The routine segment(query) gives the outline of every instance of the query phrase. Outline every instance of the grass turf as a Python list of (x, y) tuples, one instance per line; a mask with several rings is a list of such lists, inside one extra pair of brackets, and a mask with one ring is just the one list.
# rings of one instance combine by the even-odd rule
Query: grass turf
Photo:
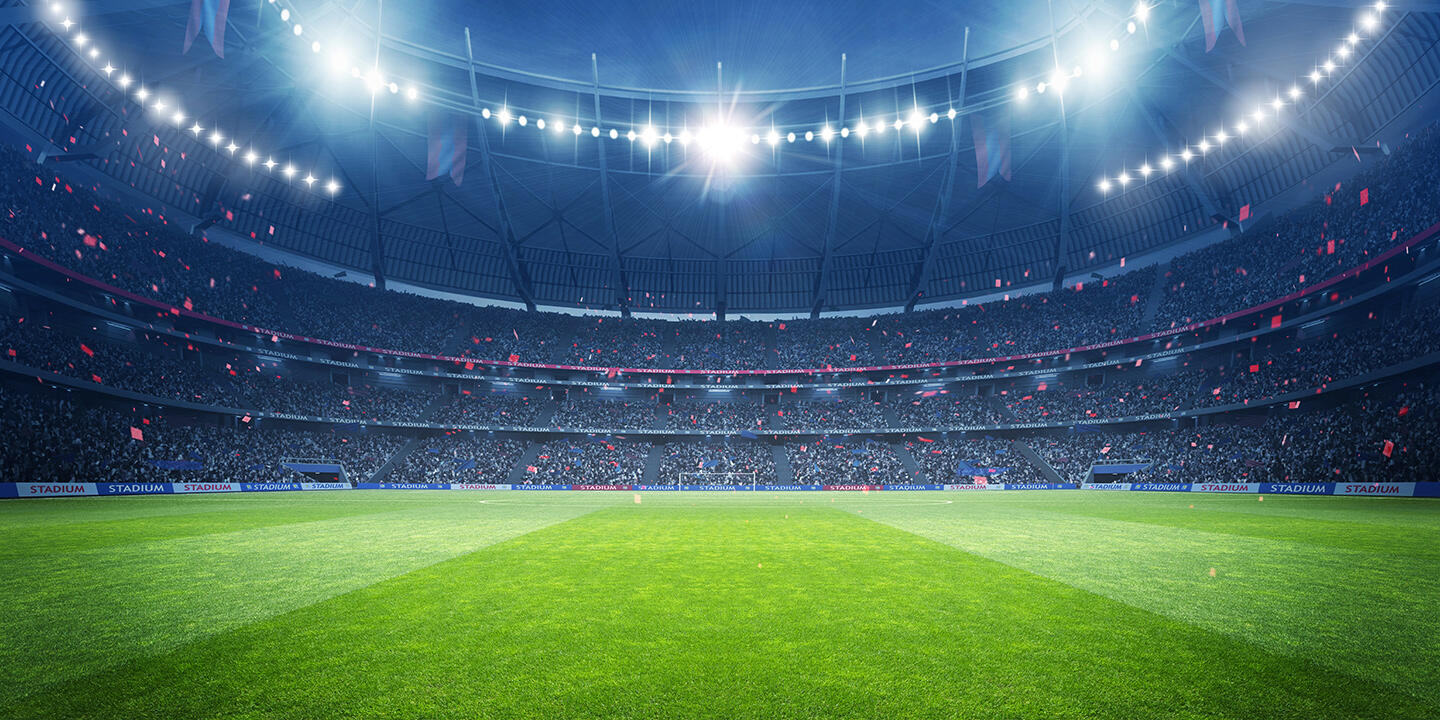
[(0, 717), (1099, 717), (1437, 717), (1440, 711), (1440, 503), (1426, 500), (1082, 492), (646, 494), (637, 506), (629, 493), (354, 493), (28, 500), (0, 504)]

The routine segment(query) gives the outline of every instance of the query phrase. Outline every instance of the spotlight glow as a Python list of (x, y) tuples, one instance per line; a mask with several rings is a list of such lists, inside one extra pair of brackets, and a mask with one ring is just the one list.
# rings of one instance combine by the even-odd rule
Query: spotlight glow
[(1103, 193), (1108, 193), (1111, 188), (1111, 182), (1107, 179), (1102, 179), (1098, 184), (1099, 190)]
[(1174, 161), (1171, 157), (1167, 156), (1162, 159), (1161, 164), (1161, 168), (1166, 171), (1171, 170), (1174, 166)]

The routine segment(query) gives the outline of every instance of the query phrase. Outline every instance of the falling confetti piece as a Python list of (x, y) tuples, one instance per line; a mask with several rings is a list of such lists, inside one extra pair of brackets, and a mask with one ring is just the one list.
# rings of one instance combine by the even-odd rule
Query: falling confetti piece
[(1209, 576), (1212, 577), (1216, 577), (1216, 570), (1213, 566), (1209, 570)]
[(641, 495), (637, 493), (637, 494), (634, 495), (634, 503), (637, 504), (641, 504), (642, 502)]

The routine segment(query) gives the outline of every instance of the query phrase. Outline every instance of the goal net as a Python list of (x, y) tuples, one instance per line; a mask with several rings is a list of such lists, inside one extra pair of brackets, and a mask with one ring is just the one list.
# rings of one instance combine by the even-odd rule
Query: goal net
[(683, 485), (704, 485), (755, 486), (757, 482), (757, 473), (753, 472), (692, 472), (679, 473), (676, 484)]

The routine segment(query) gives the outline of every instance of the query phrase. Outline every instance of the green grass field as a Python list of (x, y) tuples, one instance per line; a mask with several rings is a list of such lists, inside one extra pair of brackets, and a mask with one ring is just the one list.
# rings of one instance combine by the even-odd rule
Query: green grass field
[(745, 717), (1440, 718), (1440, 501), (1399, 499), (1060, 492), (954, 493), (650, 493), (637, 506), (632, 493), (355, 492), (5, 501), (0, 509), (0, 716), (22, 718), (294, 718)]

